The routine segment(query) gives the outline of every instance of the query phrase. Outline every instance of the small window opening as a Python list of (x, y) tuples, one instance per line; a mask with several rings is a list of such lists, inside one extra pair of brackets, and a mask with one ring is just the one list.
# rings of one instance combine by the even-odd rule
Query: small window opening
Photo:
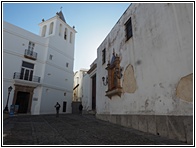
[(133, 36), (132, 29), (132, 25), (131, 16), (129, 19), (125, 24), (126, 37), (126, 41), (127, 41)]
[(102, 52), (102, 63), (103, 65), (106, 61), (106, 49), (103, 49)]
[(67, 28), (65, 28), (64, 34), (64, 38), (66, 41), (67, 37)]
[(49, 59), (52, 60), (53, 56), (53, 55), (50, 54)]
[(69, 67), (69, 63), (66, 63), (66, 67)]

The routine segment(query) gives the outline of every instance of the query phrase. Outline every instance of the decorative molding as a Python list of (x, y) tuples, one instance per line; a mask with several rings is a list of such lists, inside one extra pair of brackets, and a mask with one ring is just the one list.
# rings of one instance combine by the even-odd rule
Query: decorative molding
[(120, 82), (120, 80), (122, 76), (121, 72), (122, 70), (122, 68), (120, 66), (120, 58), (117, 54), (116, 55), (114, 51), (113, 54), (111, 61), (112, 62), (108, 61), (108, 63), (106, 69), (108, 72), (108, 90), (106, 92), (106, 96), (108, 96), (111, 100), (112, 96), (117, 95), (120, 97), (121, 97), (121, 93), (123, 92), (122, 89)]
[(106, 96), (110, 98), (111, 100), (112, 96), (117, 95), (120, 97), (121, 97), (121, 93), (123, 92), (122, 89), (122, 87), (118, 87), (120, 88), (116, 88), (112, 90), (108, 91), (106, 91)]

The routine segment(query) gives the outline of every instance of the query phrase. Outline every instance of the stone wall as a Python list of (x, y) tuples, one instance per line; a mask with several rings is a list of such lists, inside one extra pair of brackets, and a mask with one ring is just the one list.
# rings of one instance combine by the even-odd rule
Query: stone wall
[(100, 114), (96, 114), (96, 118), (106, 121), (123, 126), (130, 128), (133, 128), (138, 130), (156, 135), (157, 135), (171, 139), (175, 139), (183, 142), (187, 142), (189, 144), (193, 144), (193, 116), (183, 116), (155, 115), (112, 115)]

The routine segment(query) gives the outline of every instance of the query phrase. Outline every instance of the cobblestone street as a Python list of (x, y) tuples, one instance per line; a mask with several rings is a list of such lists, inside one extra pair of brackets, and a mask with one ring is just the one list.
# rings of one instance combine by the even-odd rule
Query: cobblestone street
[(107, 122), (96, 119), (93, 115), (85, 115), (68, 114), (64, 115), (60, 115), (57, 119), (54, 115), (22, 115), (11, 117), (3, 121), (3, 145), (186, 145), (186, 143), (178, 142), (180, 141), (171, 140), (158, 136), (152, 135), (145, 133), (132, 129), (127, 128)]

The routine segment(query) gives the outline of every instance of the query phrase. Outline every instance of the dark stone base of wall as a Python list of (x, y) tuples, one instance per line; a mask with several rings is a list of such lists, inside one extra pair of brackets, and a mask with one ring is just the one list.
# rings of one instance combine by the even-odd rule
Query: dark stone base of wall
[(173, 139), (188, 143), (189, 144), (193, 144), (193, 116), (176, 116), (156, 115), (114, 115), (100, 114), (96, 114), (96, 118), (116, 124), (118, 124), (127, 127), (136, 129), (141, 131), (146, 132), (164, 137), (166, 137), (170, 139)]

